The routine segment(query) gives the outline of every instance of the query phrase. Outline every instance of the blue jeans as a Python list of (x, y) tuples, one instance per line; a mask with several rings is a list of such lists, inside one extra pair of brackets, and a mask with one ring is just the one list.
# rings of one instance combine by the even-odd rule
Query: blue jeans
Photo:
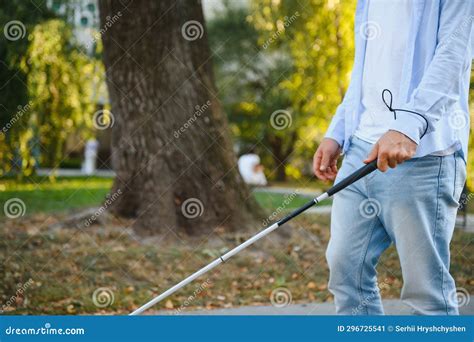
[[(459, 200), (466, 177), (465, 163), (460, 154), (456, 153), (448, 156), (429, 156), (412, 159), (384, 173), (377, 171), (367, 176), (335, 195), (333, 205), (331, 220), (331, 236), (326, 255), (330, 270), (329, 289), (335, 297), (336, 313), (349, 315), (358, 314), (376, 315), (384, 313), (378, 287), (391, 285), (377, 283), (376, 265), (381, 254), (393, 243), (396, 247), (399, 257), (403, 276), (402, 301), (410, 306), (414, 314), (458, 314), (455, 283), (449, 272), (450, 255), (449, 246), (453, 233)], [(361, 166), (373, 145), (354, 137), (344, 159), (336, 181), (348, 175)]]

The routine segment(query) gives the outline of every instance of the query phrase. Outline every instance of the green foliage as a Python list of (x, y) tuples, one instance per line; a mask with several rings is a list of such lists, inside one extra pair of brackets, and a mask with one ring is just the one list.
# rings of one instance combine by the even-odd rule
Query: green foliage
[(327, 128), (331, 118), (340, 102), (349, 83), (353, 57), (353, 31), (355, 7), (355, 0), (305, 0), (296, 2), (287, 0), (281, 1), (260, 0), (252, 2), (253, 6), (252, 21), (261, 34), (260, 42), (268, 42), (277, 32), (277, 39), (273, 39), (274, 43), (270, 45), (270, 49), (284, 47), (289, 51), (294, 64), (294, 71), (289, 79), (281, 84), (289, 92), (293, 110), (302, 113), (303, 118), (298, 133), (298, 140), (295, 146), (295, 155), (303, 157), (306, 161), (313, 154), (317, 143), (322, 137)]
[[(1, 82), (0, 101), (0, 124), (3, 128), (17, 110), (17, 105), (25, 105), (28, 101), (26, 82), (26, 75), (20, 67), (20, 61), (25, 56), (28, 45), (28, 36), (35, 25), (47, 19), (53, 18), (54, 14), (47, 8), (46, 1), (39, 1), (33, 2), (18, 0), (0, 0), (0, 21), (1, 25), (0, 44), (0, 78)], [(22, 23), (18, 25), (12, 25), (20, 31), (12, 31), (13, 35), (13, 39), (9, 39), (3, 32), (9, 28), (12, 21)]]
[[(97, 93), (95, 91), (103, 73), (102, 64), (82, 53), (75, 42), (72, 29), (65, 21), (58, 19), (53, 19), (42, 22), (34, 27), (28, 37), (29, 43), (24, 57), (20, 63), (21, 70), (27, 75), (26, 82), (29, 101), (26, 106), (14, 114), (15, 122), (7, 133), (9, 140), (4, 154), (7, 158), (18, 155), (18, 166), (22, 174), (30, 174), (38, 159), (44, 166), (55, 166), (61, 159), (66, 138), (73, 133), (84, 136), (90, 134), (92, 126), (92, 117), (95, 107)], [(4, 163), (4, 171), (8, 171), (9, 163)]]
[(38, 129), (39, 144), (49, 152), (43, 156), (44, 165), (55, 165), (62, 155), (63, 145), (67, 136), (72, 133), (85, 132), (92, 127), (91, 115), (94, 111), (97, 94), (93, 92), (100, 81), (100, 76), (103, 72), (101, 64), (91, 59), (80, 51), (74, 43), (72, 30), (63, 20), (51, 20), (35, 27), (28, 53), (28, 59), (24, 60), (24, 67), (29, 71), (28, 84), (29, 95), (32, 100), (32, 107), (29, 126)]
[[(472, 190), (474, 186), (474, 136), (471, 132), (469, 139), (468, 151), (467, 170), (467, 182), (468, 188)], [(470, 120), (471, 130), (474, 124), (474, 118), (472, 114), (474, 111), (474, 104), (472, 100), (474, 97), (474, 67), (471, 72), (471, 78), (470, 97), (471, 101)]]
[[(218, 90), (233, 131), (244, 151), (250, 146), (256, 145), (256, 149), (267, 168), (267, 176), (282, 179), (286, 174), (298, 179), (307, 167), (312, 155), (348, 85), (353, 56), (353, 20), (355, 8), (355, 0), (337, 1), (318, 0), (292, 1), (258, 0), (250, 2), (250, 10), (229, 5), (208, 24), (212, 50), (218, 55), (215, 59)], [(291, 122), (282, 129), (276, 129), (271, 120), (274, 111), (284, 111)], [(271, 170), (276, 170), (275, 176)]]
[[(288, 132), (295, 132), (297, 127), (294, 117), (291, 126), (284, 131), (276, 130), (270, 123), (270, 119), (273, 112), (280, 110), (291, 112), (291, 104), (288, 92), (282, 86), (282, 82), (290, 76), (293, 69), (292, 60), (282, 50), (278, 53), (268, 52), (259, 44), (259, 34), (250, 21), (248, 9), (226, 3), (225, 9), (210, 21), (208, 25), (211, 47), (217, 58), (215, 58), (217, 85), (224, 109), (228, 116), (232, 130), (239, 143), (241, 152), (245, 152), (253, 148), (262, 156), (264, 163), (272, 169), (284, 163), (286, 155), (291, 151), (295, 135)], [(289, 136), (293, 139), (283, 139)]]
[[(29, 42), (28, 38), (34, 26), (42, 21), (55, 16), (47, 7), (45, 2), (30, 2), (18, 0), (0, 0), (0, 19), (2, 34), (0, 34), (0, 78), (1, 82), (0, 87), (0, 126), (2, 130), (0, 134), (0, 171), (8, 170), (16, 158), (15, 150), (11, 147), (18, 144), (17, 138), (18, 134), (13, 134), (13, 130), (8, 129), (18, 112), (23, 113), (23, 107), (28, 106), (27, 76), (20, 66), (21, 60), (25, 57)], [(10, 32), (10, 35), (5, 34), (5, 31)]]

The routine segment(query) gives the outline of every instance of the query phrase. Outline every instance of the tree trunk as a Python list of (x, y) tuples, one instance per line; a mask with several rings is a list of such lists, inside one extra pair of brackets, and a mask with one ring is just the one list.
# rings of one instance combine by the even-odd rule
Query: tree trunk
[(283, 145), (283, 139), (278, 136), (269, 136), (268, 139), (276, 173), (275, 179), (280, 182), (286, 181), (286, 169), (287, 161), (284, 154)]
[(282, 162), (277, 164), (276, 173), (276, 180), (280, 182), (285, 182), (286, 180), (286, 161), (284, 161)]
[(276, 180), (280, 182), (286, 181), (286, 166), (288, 165), (289, 159), (294, 150), (294, 146), (296, 142), (297, 138), (297, 133), (298, 132), (294, 131), (285, 137), (286, 143), (283, 138), (279, 136), (269, 135), (267, 138), (276, 170)]
[(104, 61), (111, 104), (111, 112), (115, 120), (112, 130), (112, 162), (117, 175), (112, 190), (112, 194), (120, 193), (110, 206), (112, 212), (124, 216), (136, 218), (135, 224), (142, 232), (155, 233), (183, 229), (189, 234), (210, 232), (217, 228), (231, 230), (243, 227), (254, 220), (257, 207), (238, 172), (226, 121), (216, 96), (209, 50), (200, 1), (170, 0), (151, 1), (141, 0), (126, 1), (102, 0), (100, 4), (101, 27), (103, 31)]

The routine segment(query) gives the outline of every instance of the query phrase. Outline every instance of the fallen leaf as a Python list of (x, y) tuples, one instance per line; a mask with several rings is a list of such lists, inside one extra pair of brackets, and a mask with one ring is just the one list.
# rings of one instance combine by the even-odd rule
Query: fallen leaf
[(168, 309), (173, 309), (174, 307), (173, 302), (171, 300), (167, 300), (165, 304), (165, 308)]

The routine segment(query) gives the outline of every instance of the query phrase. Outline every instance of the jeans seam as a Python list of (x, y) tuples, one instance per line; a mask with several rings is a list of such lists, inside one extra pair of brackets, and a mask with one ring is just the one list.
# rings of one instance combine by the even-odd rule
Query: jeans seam
[[(442, 172), (443, 162), (446, 158), (440, 158), (440, 162), (437, 180), (437, 188), (436, 209), (435, 226), (432, 237), (433, 237), (433, 242), (435, 250), (437, 250), (437, 245), (436, 241), (437, 231), (440, 224), (440, 205), (441, 183), (440, 179)], [(448, 305), (445, 294), (444, 279), (444, 274), (442, 266), (440, 267), (441, 279), (441, 291), (445, 305), (445, 311), (448, 316)]]
[[(370, 229), (370, 233), (366, 244), (365, 251), (362, 256), (360, 263), (360, 269), (358, 283), (359, 299), (360, 303), (362, 303), (366, 300), (363, 298), (362, 287), (362, 276), (364, 268), (365, 261), (368, 251), (370, 243), (376, 224), (376, 221), (377, 215), (374, 219)], [(369, 315), (368, 311), (368, 307), (366, 304), (365, 308), (366, 314)]]
[(454, 158), (454, 181), (453, 194), (453, 198), (456, 199), (456, 189), (457, 173), (457, 163), (456, 156), (457, 155), (453, 154)]

